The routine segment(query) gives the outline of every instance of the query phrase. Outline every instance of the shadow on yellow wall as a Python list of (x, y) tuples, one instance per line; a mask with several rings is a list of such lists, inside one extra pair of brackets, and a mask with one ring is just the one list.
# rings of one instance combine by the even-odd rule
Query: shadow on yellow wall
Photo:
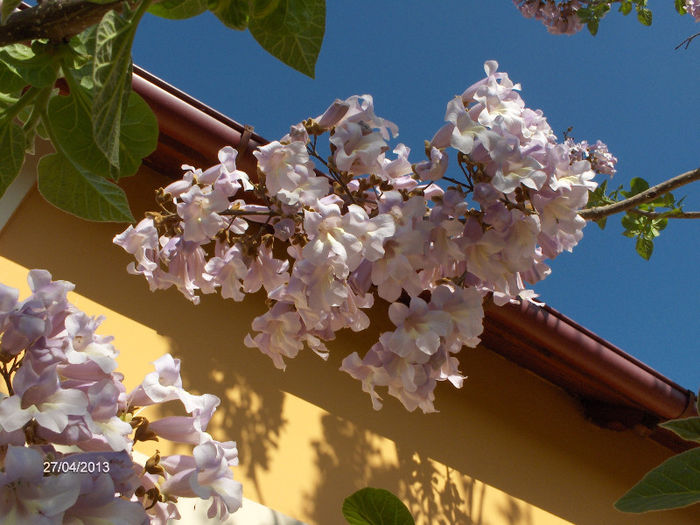
[[(241, 344), (254, 317), (264, 311), (263, 295), (252, 297), (241, 304), (207, 295), (196, 308), (174, 290), (150, 293), (144, 280), (125, 273), (129, 256), (109, 242), (125, 225), (87, 224), (49, 207), (33, 192), (0, 236), (0, 273), (13, 272), (15, 282), (24, 279), (27, 268), (47, 268), (56, 278), (76, 282), (78, 294), (91, 300), (90, 306), (77, 305), (92, 314), (108, 316), (101, 333), (115, 335), (120, 365), (134, 387), (151, 368), (149, 363), (166, 351), (181, 359), (184, 385), (197, 393), (211, 392), (223, 400), (209, 430), (217, 439), (237, 441), (241, 463), (235, 476), (244, 483), (245, 496), (309, 523), (321, 525), (343, 523), (340, 511), (344, 497), (367, 485), (390, 489), (406, 503), (419, 524), (471, 525), (620, 524), (698, 523), (692, 510), (638, 517), (622, 515), (612, 509), (612, 502), (652, 466), (661, 462), (671, 452), (634, 434), (605, 431), (584, 420), (573, 398), (486, 349), (464, 350), (460, 356), (463, 371), (471, 376), (461, 391), (440, 384), (436, 392), (440, 414), (407, 413), (395, 400), (387, 397), (385, 409), (376, 413), (355, 380), (337, 370), (344, 354), (356, 350), (363, 353), (390, 324), (380, 309), (372, 311), (373, 330), (345, 334), (332, 344), (328, 363), (303, 350), (285, 372), (275, 369), (268, 357)], [(168, 181), (144, 169), (142, 175), (128, 181), (128, 191), (136, 217), (152, 206), (152, 189)], [(161, 444), (148, 444), (147, 451), (159, 447), (163, 453), (177, 452), (177, 447), (165, 450)], [(166, 405), (163, 415), (175, 409)]]

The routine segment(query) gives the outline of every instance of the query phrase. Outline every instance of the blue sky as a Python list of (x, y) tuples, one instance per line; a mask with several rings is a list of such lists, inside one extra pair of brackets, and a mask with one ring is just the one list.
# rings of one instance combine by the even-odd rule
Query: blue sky
[[(133, 53), (135, 63), (237, 121), (255, 126), (256, 132), (273, 141), (288, 131), (289, 125), (319, 114), (335, 99), (366, 93), (373, 95), (377, 114), (398, 123), (401, 140), (420, 155), (423, 143), (442, 125), (446, 103), (483, 75), (483, 61), (493, 59), (523, 88), (521, 94), (529, 108), (541, 108), (559, 137), (571, 125), (576, 140), (603, 140), (618, 158), (618, 173), (611, 184), (627, 183), (633, 176), (645, 177), (652, 185), (700, 165), (700, 40), (686, 50), (673, 48), (700, 28), (689, 16), (678, 17), (670, 0), (650, 3), (655, 17), (650, 29), (617, 13), (608, 14), (595, 38), (583, 32), (573, 36), (550, 35), (540, 23), (521, 17), (510, 0), (404, 0), (400, 2), (356, 0), (352, 3), (328, 1), (326, 36), (313, 80), (287, 67), (263, 51), (249, 34), (228, 30), (209, 13), (187, 21), (167, 21), (147, 15), (138, 31)], [(649, 263), (635, 254), (632, 240), (620, 236), (619, 218), (611, 218), (605, 232), (592, 223), (584, 231), (584, 238), (572, 254), (565, 254), (552, 262), (553, 274), (535, 287), (542, 300), (684, 386), (696, 390), (700, 384), (700, 221), (673, 221), (658, 240)], [(677, 191), (687, 195), (686, 209), (700, 210), (700, 184)]]

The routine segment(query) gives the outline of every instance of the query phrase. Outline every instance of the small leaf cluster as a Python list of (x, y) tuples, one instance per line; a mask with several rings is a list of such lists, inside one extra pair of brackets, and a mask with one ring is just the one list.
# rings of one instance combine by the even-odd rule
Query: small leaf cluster
[[(621, 219), (624, 236), (636, 239), (635, 250), (643, 259), (649, 260), (653, 252), (653, 241), (667, 225), (668, 218), (683, 212), (682, 207), (683, 198), (677, 200), (672, 193), (668, 192), (649, 202), (641, 204), (625, 213)], [(588, 208), (608, 205), (634, 196), (649, 189), (649, 183), (641, 177), (634, 177), (630, 182), (630, 188), (626, 191), (621, 184), (614, 191), (607, 193), (607, 180), (600, 184), (596, 190), (589, 193)], [(604, 230), (607, 220), (607, 216), (595, 221), (600, 228)]]
[[(640, 481), (615, 503), (615, 508), (624, 512), (637, 513), (683, 507), (700, 501), (700, 448), (696, 447), (672, 457), (646, 474)], [(672, 431), (685, 440), (700, 443), (700, 417), (695, 417), (672, 420), (662, 423), (661, 427)], [(696, 405), (700, 412), (700, 400)]]
[(606, 2), (597, 2), (591, 3), (586, 7), (583, 7), (578, 10), (577, 14), (582, 23), (585, 23), (591, 35), (596, 35), (599, 27), (599, 23), (610, 10), (610, 4)]
[(317, 59), (320, 51), (325, 31), (325, 0), (165, 0), (151, 6), (148, 12), (161, 17), (171, 19), (182, 19), (198, 16), (209, 9), (221, 22), (231, 29), (240, 30), (248, 29), (257, 42), (268, 52), (289, 66), (313, 78)]
[(357, 491), (343, 501), (342, 512), (347, 522), (351, 525), (414, 525), (415, 521), (406, 507), (398, 498), (388, 490), (367, 487)]
[(133, 9), (125, 7), (122, 12), (108, 11), (97, 25), (91, 27), (66, 42), (35, 40), (29, 45), (18, 43), (0, 48), (0, 155), (8, 162), (2, 162), (0, 169), (0, 197), (20, 172), (26, 153), (33, 153), (36, 137), (50, 140), (56, 152), (41, 158), (38, 165), (38, 189), (45, 199), (62, 210), (88, 220), (120, 222), (134, 221), (125, 194), (116, 183), (121, 179), (135, 174), (143, 158), (152, 152), (157, 145), (158, 129), (156, 118), (143, 99), (131, 90), (131, 49), (137, 24), (148, 4), (144, 1)]
[[(597, 1), (592, 1), (577, 11), (577, 14), (582, 22), (586, 25), (592, 36), (597, 34), (600, 22), (611, 9), (611, 2)], [(638, 21), (645, 26), (650, 26), (652, 22), (652, 12), (647, 6), (647, 0), (620, 0), (619, 12), (626, 16), (632, 12), (633, 8), (636, 12)], [(682, 9), (683, 0), (676, 0), (676, 8), (678, 11), (679, 1)], [(680, 15), (685, 13), (679, 10)]]

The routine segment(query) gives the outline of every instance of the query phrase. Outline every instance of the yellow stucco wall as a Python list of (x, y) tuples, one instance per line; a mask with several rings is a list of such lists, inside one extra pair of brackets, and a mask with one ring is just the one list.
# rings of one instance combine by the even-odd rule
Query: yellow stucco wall
[[(120, 351), (120, 368), (132, 388), (151, 367), (149, 363), (167, 351), (182, 359), (184, 384), (193, 391), (214, 393), (224, 401), (209, 429), (217, 438), (237, 440), (241, 463), (234, 475), (243, 483), (245, 496), (312, 525), (343, 524), (340, 513), (343, 497), (368, 484), (393, 490), (404, 500), (420, 524), (539, 525), (571, 523), (597, 525), (634, 524), (697, 524), (700, 520), (697, 508), (642, 516), (622, 515), (611, 504), (646, 472), (671, 454), (664, 448), (631, 432), (620, 433), (601, 429), (583, 419), (576, 402), (565, 393), (484, 348), (462, 351), (462, 371), (469, 376), (462, 391), (443, 384), (437, 389), (438, 414), (409, 413), (388, 396), (383, 411), (375, 412), (356, 380), (337, 370), (345, 352), (369, 348), (377, 331), (340, 336), (327, 363), (307, 350), (289, 362), (286, 373), (275, 369), (268, 357), (241, 344), (253, 317), (264, 310), (260, 296), (241, 304), (211, 296), (203, 297), (201, 305), (195, 307), (173, 290), (150, 293), (144, 279), (125, 273), (130, 257), (110, 241), (125, 226), (86, 223), (49, 207), (33, 189), (0, 235), (0, 282), (27, 291), (25, 278), (29, 268), (47, 268), (55, 278), (73, 281), (77, 286), (70, 300), (90, 314), (107, 316), (100, 332), (116, 336), (114, 344)], [(152, 189), (165, 181), (146, 169), (126, 185), (136, 214), (151, 206)], [(378, 330), (386, 319), (377, 311)], [(159, 444), (162, 453), (172, 452)]]

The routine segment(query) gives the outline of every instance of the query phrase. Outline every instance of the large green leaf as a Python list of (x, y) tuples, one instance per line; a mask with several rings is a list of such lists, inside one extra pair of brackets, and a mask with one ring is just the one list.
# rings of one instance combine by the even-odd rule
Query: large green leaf
[(209, 8), (217, 17), (223, 23), (228, 27), (237, 30), (243, 30), (248, 26), (249, 20), (250, 3), (249, 0), (209, 0)]
[(344, 500), (342, 511), (344, 517), (350, 525), (414, 525), (414, 520), (407, 508), (397, 497), (387, 490), (368, 487), (356, 492)]
[(660, 424), (661, 427), (668, 429), (676, 433), (682, 438), (687, 440), (700, 442), (700, 417), (691, 417), (687, 418), (672, 420)]
[[(249, 29), (251, 33), (261, 46), (274, 56), (286, 64), (309, 76), (314, 77), (315, 66), (322, 43), (325, 30), (325, 0), (280, 0), (270, 9), (271, 0), (253, 0), (253, 15), (249, 22)], [(262, 16), (255, 16), (255, 13), (262, 13)]]
[(21, 127), (12, 121), (0, 121), (0, 159), (3, 159), (0, 163), (0, 196), (2, 196), (11, 183), (17, 176), (22, 166), (24, 160), (25, 146), (25, 137)]
[(141, 164), (142, 159), (154, 151), (157, 146), (159, 131), (158, 123), (155, 115), (143, 98), (135, 92), (131, 92), (122, 122), (119, 148), (120, 170), (112, 169), (111, 178), (118, 179), (135, 174)]
[(58, 149), (79, 169), (104, 177), (117, 179), (133, 175), (137, 171), (142, 159), (153, 151), (157, 145), (158, 131), (157, 121), (152, 111), (138, 94), (131, 91), (120, 129), (120, 135), (118, 147), (119, 163), (118, 169), (108, 162), (101, 150), (96, 145), (92, 135), (92, 124), (88, 107), (89, 103), (86, 92), (74, 85), (70, 96), (59, 96), (51, 98), (48, 108), (49, 124)]
[(96, 144), (113, 166), (119, 168), (119, 140), (120, 128), (123, 111), (127, 103), (131, 84), (131, 48), (136, 24), (115, 11), (109, 11), (102, 19), (96, 30), (93, 75), (94, 92), (91, 112), (93, 134)]
[(49, 102), (47, 111), (48, 121), (55, 147), (61, 152), (76, 166), (97, 175), (104, 177), (110, 177), (110, 164), (102, 151), (97, 147), (92, 135), (92, 121), (90, 113), (90, 103), (89, 94), (74, 84), (68, 96), (53, 96)]
[(700, 501), (700, 448), (694, 448), (670, 458), (660, 465), (646, 474), (644, 478), (615, 503), (615, 507), (620, 511), (637, 513), (649, 511), (683, 507)]
[(47, 44), (35, 43), (34, 48), (21, 44), (13, 44), (5, 46), (0, 49), (0, 62), (4, 63), (6, 67), (16, 75), (20, 77), (27, 83), (39, 88), (53, 85), (57, 77), (58, 63), (56, 58)]
[(208, 3), (207, 0), (164, 0), (154, 4), (149, 7), (149, 12), (153, 15), (168, 19), (184, 19), (196, 16), (207, 10)]
[(125, 194), (121, 188), (103, 178), (75, 168), (68, 159), (59, 154), (53, 154), (42, 157), (38, 165), (38, 190), (46, 200), (62, 210), (87, 220), (105, 222), (134, 222)]
[(14, 71), (4, 63), (0, 61), (0, 90), (4, 93), (20, 94), (19, 92), (27, 85), (26, 81)]

